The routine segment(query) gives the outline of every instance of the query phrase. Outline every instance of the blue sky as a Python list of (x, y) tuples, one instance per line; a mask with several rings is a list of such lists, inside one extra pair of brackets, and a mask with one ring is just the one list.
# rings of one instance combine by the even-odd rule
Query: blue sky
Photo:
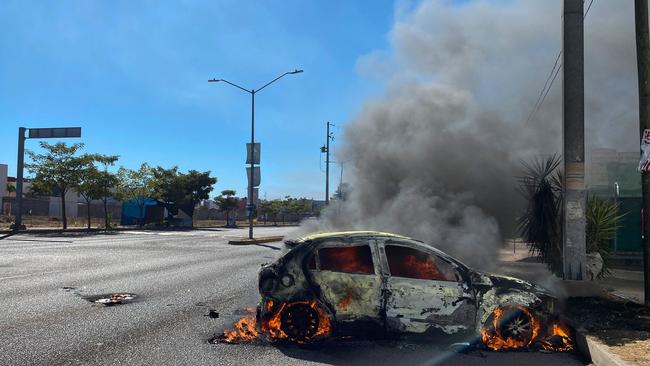
[[(143, 162), (168, 167), (176, 165), (183, 169), (210, 170), (219, 180), (215, 190), (234, 189), (245, 196), (244, 145), (250, 138), (250, 95), (224, 84), (206, 83), (209, 78), (223, 78), (250, 88), (257, 88), (283, 72), (297, 68), (306, 70), (303, 74), (285, 77), (256, 96), (256, 140), (262, 143), (262, 184), (259, 195), (273, 198), (289, 194), (322, 198), (324, 174), (319, 167), (319, 148), (324, 142), (325, 124), (328, 120), (340, 126), (351, 119), (367, 99), (382, 93), (383, 84), (380, 80), (364, 78), (356, 70), (357, 59), (374, 51), (386, 50), (389, 46), (388, 36), (394, 20), (395, 3), (387, 0), (348, 1), (344, 0), (312, 1), (289, 0), (257, 1), (4, 1), (0, 9), (0, 110), (0, 163), (9, 163), (10, 176), (15, 174), (17, 127), (82, 126), (85, 151), (121, 155), (119, 165), (134, 169)], [(339, 172), (337, 167), (333, 172), (332, 191), (336, 186)], [(35, 148), (38, 141), (28, 140), (28, 148)]]

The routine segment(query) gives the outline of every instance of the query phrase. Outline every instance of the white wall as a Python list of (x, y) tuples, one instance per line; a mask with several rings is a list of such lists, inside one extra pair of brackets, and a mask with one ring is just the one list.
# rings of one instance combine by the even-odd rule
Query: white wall
[[(70, 189), (66, 194), (65, 200), (66, 202), (66, 217), (78, 217), (78, 193), (74, 190)], [(51, 196), (49, 204), (49, 216), (61, 216), (61, 198)]]

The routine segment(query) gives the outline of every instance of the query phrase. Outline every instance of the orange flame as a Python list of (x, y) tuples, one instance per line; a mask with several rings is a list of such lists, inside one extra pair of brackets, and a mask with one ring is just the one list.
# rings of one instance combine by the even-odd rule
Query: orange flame
[(351, 304), (353, 299), (353, 295), (351, 293), (347, 293), (343, 298), (342, 297), (338, 303), (338, 309), (342, 311), (345, 311), (350, 304)]
[[(538, 318), (534, 316), (530, 310), (524, 307), (516, 306), (515, 307), (525, 313), (531, 321), (532, 336), (528, 342), (504, 337), (500, 334), (499, 326), (498, 325), (502, 318), (508, 307), (495, 309), (493, 313), (493, 322), (488, 326), (481, 329), (481, 336), (483, 344), (490, 349), (496, 351), (511, 350), (524, 347), (529, 347), (532, 343), (537, 342), (541, 327)], [(545, 339), (538, 340), (544, 350), (559, 352), (567, 352), (574, 349), (573, 342), (570, 335), (571, 333), (569, 327), (556, 321), (552, 326), (550, 333)]]
[(552, 334), (546, 339), (541, 342), (542, 348), (546, 350), (560, 352), (567, 352), (573, 350), (574, 348), (573, 342), (570, 335), (571, 333), (569, 327), (563, 324), (557, 322), (552, 325)]
[(238, 320), (233, 327), (233, 329), (225, 331), (221, 340), (228, 343), (234, 343), (246, 341), (253, 341), (259, 338), (260, 334), (257, 329), (255, 316), (247, 316)]
[(524, 341), (502, 336), (498, 325), (507, 308), (496, 308), (493, 313), (493, 317), (492, 326), (488, 328), (483, 327), (481, 331), (481, 336), (483, 344), (490, 349), (497, 351), (507, 350), (511, 350), (530, 346), (532, 342), (536, 339), (539, 334), (540, 329), (540, 325), (538, 320), (527, 308), (518, 306), (513, 306), (527, 315), (530, 320), (532, 334), (529, 341)]
[(404, 269), (401, 270), (411, 273), (409, 277), (415, 278), (433, 280), (446, 280), (445, 276), (442, 275), (437, 267), (433, 263), (430, 258), (423, 258), (420, 260), (413, 255), (405, 256), (405, 260), (403, 264)]
[[(316, 310), (319, 316), (319, 327), (316, 333), (312, 337), (313, 340), (331, 334), (331, 323), (328, 317), (314, 299), (311, 301), (302, 301), (280, 304), (269, 319), (258, 324), (256, 320), (255, 316), (247, 316), (240, 319), (236, 322), (232, 329), (224, 331), (219, 340), (223, 342), (230, 343), (249, 342), (261, 339), (264, 335), (268, 336), (271, 340), (284, 340), (289, 338), (282, 330), (282, 311), (288, 306), (295, 304), (307, 304), (311, 307)], [(274, 308), (274, 301), (268, 300), (264, 305), (268, 312)]]

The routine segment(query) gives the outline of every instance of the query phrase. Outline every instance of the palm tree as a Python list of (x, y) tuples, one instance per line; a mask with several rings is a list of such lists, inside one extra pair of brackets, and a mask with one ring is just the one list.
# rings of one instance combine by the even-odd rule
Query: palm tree
[(518, 230), (525, 242), (529, 245), (531, 253), (540, 257), (542, 261), (546, 263), (550, 270), (558, 274), (562, 272), (562, 229), (561, 225), (562, 205), (562, 185), (561, 173), (558, 168), (561, 161), (559, 156), (554, 155), (546, 159), (536, 158), (529, 162), (522, 162), (523, 168), (523, 175), (518, 179), (520, 191), (528, 203), (523, 215), (518, 218)]

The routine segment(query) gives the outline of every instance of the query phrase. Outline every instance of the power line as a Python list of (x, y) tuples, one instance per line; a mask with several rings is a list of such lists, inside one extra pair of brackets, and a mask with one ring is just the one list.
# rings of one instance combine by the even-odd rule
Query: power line
[(594, 2), (594, 0), (591, 0), (585, 13), (583, 19), (586, 18), (586, 17), (590, 10)]
[(530, 121), (543, 102), (542, 100), (546, 90), (549, 83), (553, 77), (554, 73), (557, 75), (556, 69), (557, 65), (563, 51), (560, 51), (557, 56), (554, 64), (552, 69), (549, 74), (543, 87), (539, 94), (534, 106), (528, 116), (526, 123), (530, 122)]
[[(546, 91), (542, 100), (536, 111), (536, 113), (544, 102), (550, 90), (550, 86)], [(562, 64), (561, 63), (558, 67), (556, 72), (555, 73), (551, 82), (551, 86), (557, 77), (562, 66)]]
[[(545, 99), (553, 85), (562, 66), (561, 62), (558, 67), (559, 60), (562, 54), (562, 50), (560, 50), (550, 73), (549, 74), (543, 87), (539, 94), (536, 102), (528, 116), (526, 123), (533, 121), (535, 116), (544, 103)], [(586, 19), (587, 16), (595, 0), (591, 0), (582, 19)], [(583, 0), (583, 4), (585, 1)]]

